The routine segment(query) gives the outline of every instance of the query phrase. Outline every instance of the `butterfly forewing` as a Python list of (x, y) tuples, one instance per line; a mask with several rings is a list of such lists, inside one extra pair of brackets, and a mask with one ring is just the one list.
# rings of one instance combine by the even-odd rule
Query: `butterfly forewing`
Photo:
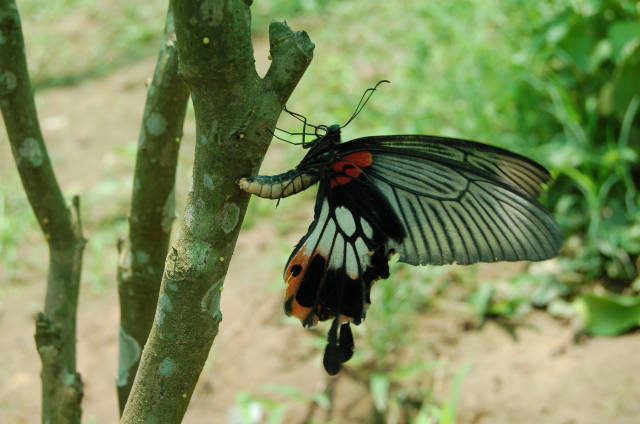
[(550, 176), (547, 170), (537, 163), (521, 155), (492, 146), (472, 141), (443, 137), (420, 135), (394, 135), (390, 136), (380, 136), (366, 137), (353, 140), (340, 146), (346, 152), (353, 150), (357, 151), (364, 150), (399, 154), (404, 152), (417, 160), (422, 160), (430, 162), (438, 162), (446, 166), (467, 166), (474, 169), (486, 171), (507, 181), (535, 197), (542, 191), (542, 184), (548, 181)]
[[(360, 149), (367, 149), (372, 155), (371, 164), (362, 170), (367, 182), (378, 189), (389, 202), (403, 225), (407, 237), (402, 242), (390, 241), (388, 247), (399, 251), (401, 261), (414, 265), (508, 261), (546, 259), (555, 255), (561, 244), (560, 231), (552, 216), (532, 195), (548, 177), (548, 173), (534, 162), (495, 148), (489, 148), (478, 143), (454, 140), (451, 146), (439, 146), (450, 139), (425, 138), (407, 139), (403, 135), (389, 138), (375, 137), (355, 140), (340, 146), (348, 154)], [(509, 172), (501, 172), (501, 166), (509, 167)], [(390, 148), (395, 141), (399, 145), (395, 148)]]

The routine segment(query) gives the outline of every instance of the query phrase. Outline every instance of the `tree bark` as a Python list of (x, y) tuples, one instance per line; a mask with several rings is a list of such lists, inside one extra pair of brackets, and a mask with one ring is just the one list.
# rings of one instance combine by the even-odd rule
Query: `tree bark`
[(177, 423), (181, 421), (222, 319), (220, 300), (224, 279), (250, 195), (240, 191), (234, 182), (240, 177), (254, 174), (259, 168), (271, 138), (271, 133), (281, 109), (311, 60), (314, 47), (305, 32), (294, 33), (283, 23), (275, 22), (270, 25), (270, 45), (273, 62), (265, 78), (260, 80), (255, 70), (250, 34), (250, 20), (249, 1), (229, 0), (173, 0), (171, 4), (174, 15), (181, 72), (191, 92), (196, 121), (196, 148), (191, 187), (179, 236), (167, 258), (155, 318), (121, 422), (126, 423)]
[(35, 341), (42, 363), (42, 421), (49, 423), (79, 423), (81, 415), (82, 381), (76, 370), (76, 316), (82, 257), (85, 240), (82, 235), (78, 197), (74, 197), (72, 208), (67, 205), (55, 177), (39, 125), (24, 53), (24, 43), (18, 11), (13, 0), (0, 0), (0, 33), (3, 39), (0, 43), (0, 105), (16, 165), (26, 193), (49, 247), (49, 268), (44, 313), (39, 314), (36, 323)]
[(139, 138), (129, 223), (129, 236), (119, 242), (118, 285), (120, 304), (120, 315), (118, 371), (117, 387), (120, 413), (123, 412), (138, 366), (142, 350), (152, 325), (174, 217), (174, 191), (176, 167), (189, 91), (183, 80), (179, 77), (173, 14), (168, 11), (164, 34), (153, 78), (147, 90), (147, 98)]

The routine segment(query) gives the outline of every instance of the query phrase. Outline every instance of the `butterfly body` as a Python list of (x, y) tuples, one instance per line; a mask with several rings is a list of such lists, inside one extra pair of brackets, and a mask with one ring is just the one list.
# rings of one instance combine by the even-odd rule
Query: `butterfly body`
[(389, 276), (388, 258), (396, 252), (401, 262), (416, 265), (531, 260), (537, 261), (555, 256), (562, 243), (560, 231), (552, 216), (535, 198), (542, 191), (542, 184), (549, 180), (549, 173), (534, 161), (506, 150), (471, 141), (423, 135), (401, 135), (366, 137), (340, 143), (340, 126), (323, 127), (327, 132), (302, 146), (311, 149), (297, 167), (286, 173), (270, 177), (256, 176), (239, 180), (240, 187), (255, 195), (278, 192), (284, 197), (301, 191), (294, 180), (305, 178), (309, 185), (319, 182), (313, 222), (290, 256), (283, 275), (286, 282), (285, 313), (299, 318), (305, 326), (315, 325), (318, 321), (333, 319), (324, 359), (325, 369), (331, 374), (337, 373), (341, 364), (351, 357), (353, 344), (349, 323), (359, 324), (365, 316), (370, 300), (370, 288), (375, 281)]

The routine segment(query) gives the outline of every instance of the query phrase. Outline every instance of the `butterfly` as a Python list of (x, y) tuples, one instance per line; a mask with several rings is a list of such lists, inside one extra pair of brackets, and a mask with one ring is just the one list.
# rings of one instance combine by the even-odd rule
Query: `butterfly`
[[(306, 234), (295, 247), (285, 267), (284, 278), (287, 285), (284, 305), (286, 314), (299, 318), (306, 327), (331, 319), (323, 361), (326, 372), (333, 376), (353, 354), (355, 342), (349, 325), (361, 323), (371, 302), (370, 291), (375, 281), (389, 277), (389, 258), (396, 253), (400, 261), (412, 265), (471, 264), (481, 262), (544, 260), (555, 256), (562, 244), (561, 232), (551, 213), (536, 199), (551, 176), (546, 169), (532, 160), (510, 151), (473, 141), (425, 135), (396, 135), (363, 137), (342, 143), (340, 132), (361, 110), (383, 80), (365, 92), (350, 119), (343, 125), (312, 125), (301, 115), (284, 109), (303, 123), (302, 147), (310, 150), (294, 169), (278, 175), (241, 178), (237, 183), (242, 190), (261, 197), (279, 200), (319, 183), (313, 220)], [(305, 136), (314, 136), (313, 141), (305, 141)]]

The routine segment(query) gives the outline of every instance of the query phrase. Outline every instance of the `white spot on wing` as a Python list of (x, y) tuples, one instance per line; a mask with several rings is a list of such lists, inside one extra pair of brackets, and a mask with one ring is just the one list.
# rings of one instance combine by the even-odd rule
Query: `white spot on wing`
[(365, 219), (361, 217), (360, 222), (362, 229), (364, 233), (368, 239), (373, 239), (374, 232), (372, 227), (371, 226)]
[(322, 228), (321, 226), (316, 225), (312, 233), (308, 236), (303, 248), (304, 249), (304, 253), (307, 257), (311, 254), (317, 243), (321, 234)]
[(358, 279), (359, 274), (357, 258), (352, 246), (348, 243), (346, 251), (346, 272), (350, 278), (354, 279)]
[(369, 264), (370, 260), (369, 250), (362, 238), (358, 238), (354, 244), (356, 252), (359, 258), (361, 270), (361, 272), (364, 272)]
[(337, 236), (332, 253), (330, 262), (329, 267), (333, 269), (341, 269), (344, 265), (344, 255), (345, 243), (343, 237)]
[(312, 233), (308, 236), (304, 246), (304, 255), (310, 255), (318, 243), (324, 227), (324, 224), (328, 216), (329, 207), (326, 199), (323, 203), (316, 225)]
[(324, 223), (324, 221), (326, 221), (328, 215), (329, 209), (328, 202), (325, 200), (323, 203), (320, 214), (318, 218), (318, 224)]
[(317, 248), (317, 251), (324, 256), (329, 254), (333, 243), (334, 235), (335, 237), (336, 228), (335, 223), (331, 219), (327, 224), (321, 240), (320, 241)]
[(354, 235), (356, 229), (355, 222), (353, 217), (351, 213), (346, 207), (341, 206), (336, 208), (335, 213), (336, 218), (340, 227), (344, 233), (348, 236)]

